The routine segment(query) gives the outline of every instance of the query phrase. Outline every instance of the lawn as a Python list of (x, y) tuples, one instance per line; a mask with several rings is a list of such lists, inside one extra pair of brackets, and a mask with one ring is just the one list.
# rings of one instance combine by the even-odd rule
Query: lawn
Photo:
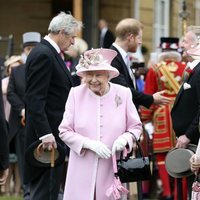
[(21, 197), (7, 196), (0, 196), (0, 200), (23, 200), (23, 198)]

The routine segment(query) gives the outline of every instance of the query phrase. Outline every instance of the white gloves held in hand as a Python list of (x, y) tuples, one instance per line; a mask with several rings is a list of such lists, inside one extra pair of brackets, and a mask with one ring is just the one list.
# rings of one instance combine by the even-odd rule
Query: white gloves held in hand
[(109, 148), (103, 143), (99, 141), (95, 141), (93, 140), (87, 139), (83, 145), (83, 148), (92, 150), (93, 151), (97, 154), (100, 158), (107, 159), (111, 157), (111, 152)]
[(196, 175), (199, 171), (200, 167), (200, 157), (198, 156), (196, 155), (198, 154), (196, 154), (192, 155), (192, 157), (190, 159), (190, 161), (191, 171), (195, 173)]
[(133, 147), (133, 140), (134, 136), (131, 133), (127, 132), (123, 134), (116, 139), (113, 144), (112, 149), (112, 154), (113, 154), (117, 151), (123, 151), (126, 147), (127, 143), (129, 147), (129, 149), (132, 149)]

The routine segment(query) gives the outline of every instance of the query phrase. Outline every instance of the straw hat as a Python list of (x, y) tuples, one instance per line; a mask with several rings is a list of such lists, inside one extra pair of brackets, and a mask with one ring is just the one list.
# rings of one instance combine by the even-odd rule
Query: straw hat
[(21, 61), (21, 56), (18, 56), (14, 55), (10, 57), (4, 62), (5, 67), (6, 66), (7, 67), (12, 64), (16, 62)]
[(166, 169), (169, 174), (170, 175), (175, 178), (180, 178), (192, 175), (193, 174), (191, 170), (190, 169), (190, 164), (189, 160), (191, 157), (191, 156), (195, 154), (197, 146), (192, 144), (188, 144), (186, 148), (174, 148), (168, 152), (165, 161)]
[(117, 54), (117, 52), (110, 49), (100, 48), (98, 49), (93, 49), (85, 52), (84, 55), (80, 57), (79, 63), (76, 67), (78, 76), (83, 77), (85, 74), (85, 72), (92, 71), (97, 71), (104, 70), (109, 72), (109, 79), (111, 79), (118, 76), (119, 75), (119, 71), (115, 68), (111, 66), (111, 62), (113, 59)]

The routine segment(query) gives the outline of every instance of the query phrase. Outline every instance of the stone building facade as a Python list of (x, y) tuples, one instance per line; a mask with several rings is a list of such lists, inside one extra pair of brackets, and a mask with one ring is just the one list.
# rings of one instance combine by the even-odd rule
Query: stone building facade
[[(0, 36), (5, 38), (12, 34), (14, 43), (12, 54), (18, 54), (21, 52), (22, 34), (28, 31), (39, 31), (44, 37), (47, 32), (48, 25), (51, 18), (60, 11), (70, 11), (74, 16), (83, 21), (84, 25), (84, 28), (81, 35), (89, 44), (89, 48), (93, 47), (97, 47), (98, 41), (98, 30), (97, 25), (98, 19), (103, 18), (107, 19), (110, 28), (113, 32), (118, 21), (127, 17), (133, 17), (139, 19), (144, 24), (143, 45), (147, 48), (149, 53), (156, 50), (160, 36), (167, 36), (182, 37), (182, 22), (179, 14), (182, 10), (183, 0), (123, 0), (125, 1), (117, 0), (2, 0), (0, 8)], [(200, 25), (199, 19), (199, 15), (200, 0), (191, 0), (193, 1), (186, 0), (187, 10), (190, 14), (187, 21), (188, 24), (196, 25)], [(0, 56), (5, 56), (7, 52), (7, 43), (2, 40), (0, 43)]]

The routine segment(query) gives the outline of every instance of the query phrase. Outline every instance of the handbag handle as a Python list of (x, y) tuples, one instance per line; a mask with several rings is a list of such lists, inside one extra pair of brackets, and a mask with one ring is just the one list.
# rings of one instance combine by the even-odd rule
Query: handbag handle
[[(113, 168), (115, 176), (118, 176), (117, 164), (116, 157), (116, 153), (112, 155)], [(137, 140), (137, 139), (133, 133), (131, 132), (128, 133), (132, 134), (135, 139), (135, 141), (139, 151), (140, 157), (142, 157), (145, 162), (145, 157), (144, 157), (142, 149), (138, 141)], [(123, 151), (121, 151), (120, 156), (120, 160), (124, 159), (123, 158)], [(125, 150), (125, 155), (127, 151), (125, 148), (124, 152)], [(130, 154), (130, 152), (127, 157), (127, 158), (131, 156), (129, 156)], [(133, 149), (131, 152), (132, 154)]]
[[(140, 157), (144, 159), (142, 160), (145, 160), (144, 154), (142, 149), (137, 139), (133, 133), (131, 132), (128, 133), (132, 134), (135, 139), (136, 144), (139, 154)], [(133, 149), (126, 157), (127, 160), (130, 156), (131, 154), (132, 156)], [(121, 152), (120, 156), (120, 160), (124, 159), (123, 158), (123, 152)]]
[(113, 168), (115, 176), (118, 176), (117, 173), (118, 172), (117, 167), (116, 156), (115, 152), (112, 156)]

